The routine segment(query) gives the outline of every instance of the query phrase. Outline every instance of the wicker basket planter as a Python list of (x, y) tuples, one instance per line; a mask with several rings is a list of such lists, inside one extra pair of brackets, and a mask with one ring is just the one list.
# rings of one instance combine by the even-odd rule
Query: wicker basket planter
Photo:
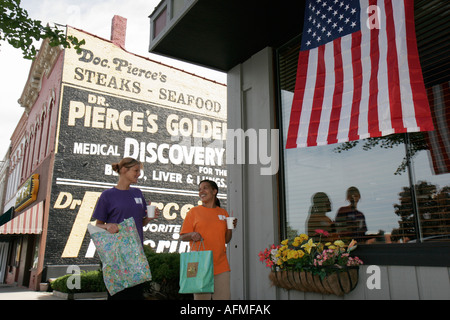
[(316, 292), (322, 294), (332, 294), (338, 296), (342, 296), (352, 291), (356, 286), (358, 282), (359, 272), (359, 266), (347, 267), (342, 268), (336, 267), (327, 267), (325, 271), (326, 275), (322, 277), (318, 274), (314, 274), (309, 271), (294, 271), (290, 270), (284, 271), (272, 271), (269, 276), (269, 278), (273, 285), (288, 290), (296, 290), (306, 292)]

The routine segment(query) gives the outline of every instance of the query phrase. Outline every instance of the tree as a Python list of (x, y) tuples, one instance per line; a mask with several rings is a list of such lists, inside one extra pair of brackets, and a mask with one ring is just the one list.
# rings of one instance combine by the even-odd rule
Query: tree
[[(362, 149), (366, 151), (379, 147), (383, 149), (391, 149), (398, 146), (405, 146), (405, 134), (393, 134), (386, 136), (369, 138), (362, 140), (352, 141), (343, 143), (334, 149), (334, 152), (339, 153), (350, 150), (357, 146), (360, 142), (363, 144)], [(417, 132), (413, 133), (408, 133), (409, 144), (410, 160), (420, 151), (429, 149), (424, 134), (421, 132)], [(398, 167), (394, 175), (400, 175), (405, 172), (408, 164), (407, 156), (405, 156), (402, 162)]]
[(25, 59), (32, 59), (36, 56), (37, 50), (33, 43), (35, 41), (39, 41), (49, 37), (51, 47), (61, 45), (65, 48), (70, 48), (72, 44), (76, 50), (81, 52), (81, 46), (86, 42), (83, 40), (79, 41), (76, 37), (70, 36), (66, 37), (65, 32), (57, 27), (43, 26), (41, 21), (29, 18), (27, 11), (20, 7), (20, 0), (0, 0), (0, 41), (5, 40), (15, 48), (21, 49)]
[[(450, 231), (450, 186), (444, 186), (440, 191), (437, 186), (431, 183), (424, 181), (419, 181), (414, 187), (417, 200), (419, 219), (421, 225), (422, 235), (425, 238), (431, 238), (444, 235), (449, 235)], [(414, 216), (414, 211), (413, 207), (415, 204), (412, 196), (410, 187), (403, 187), (403, 189), (399, 194), (399, 204), (394, 204), (395, 214), (400, 218), (399, 222), (399, 227), (396, 231), (398, 237), (407, 237), (411, 239), (416, 239), (416, 222)]]

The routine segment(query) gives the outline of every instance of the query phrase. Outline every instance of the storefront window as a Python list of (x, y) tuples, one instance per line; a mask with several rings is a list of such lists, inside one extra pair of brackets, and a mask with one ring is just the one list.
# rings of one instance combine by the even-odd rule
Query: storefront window
[[(419, 6), (416, 10), (416, 26), (420, 58), (436, 131), (393, 135), (324, 146), (289, 149), (285, 146), (294, 91), (298, 56), (301, 40), (300, 36), (277, 50), (278, 78), (281, 113), (281, 126), (283, 130), (284, 199), (285, 205), (285, 236), (290, 237), (301, 232), (313, 235), (315, 229), (324, 229), (336, 237), (357, 239), (367, 244), (388, 243), (409, 243), (439, 241), (450, 242), (450, 143), (449, 138), (450, 92), (449, 33), (436, 12)], [(435, 43), (428, 41), (430, 29)]]

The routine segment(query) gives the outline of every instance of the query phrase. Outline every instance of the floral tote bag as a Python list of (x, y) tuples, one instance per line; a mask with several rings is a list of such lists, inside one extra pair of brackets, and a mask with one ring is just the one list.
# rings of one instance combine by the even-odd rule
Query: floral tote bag
[(104, 280), (108, 292), (113, 295), (120, 291), (151, 280), (151, 274), (149, 265), (141, 244), (140, 238), (137, 232), (134, 220), (133, 218), (129, 218), (120, 223), (118, 233), (112, 234), (101, 228), (88, 223), (88, 230), (98, 252), (101, 261)]

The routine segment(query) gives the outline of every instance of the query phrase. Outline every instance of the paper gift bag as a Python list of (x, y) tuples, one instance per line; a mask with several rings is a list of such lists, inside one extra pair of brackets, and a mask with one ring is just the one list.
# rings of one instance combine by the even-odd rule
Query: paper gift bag
[[(212, 251), (192, 251), (192, 247), (190, 252), (181, 253), (180, 258), (180, 279), (179, 283), (180, 287), (179, 293), (185, 294), (190, 293), (214, 293), (214, 277), (213, 256)], [(203, 248), (204, 249), (203, 241), (201, 241)]]
[(151, 280), (151, 273), (147, 258), (144, 253), (140, 238), (137, 232), (134, 220), (132, 217), (119, 224), (119, 232), (112, 234), (91, 224), (88, 225), (88, 230), (95, 245), (101, 261), (104, 281), (108, 292), (112, 295), (125, 289)]

